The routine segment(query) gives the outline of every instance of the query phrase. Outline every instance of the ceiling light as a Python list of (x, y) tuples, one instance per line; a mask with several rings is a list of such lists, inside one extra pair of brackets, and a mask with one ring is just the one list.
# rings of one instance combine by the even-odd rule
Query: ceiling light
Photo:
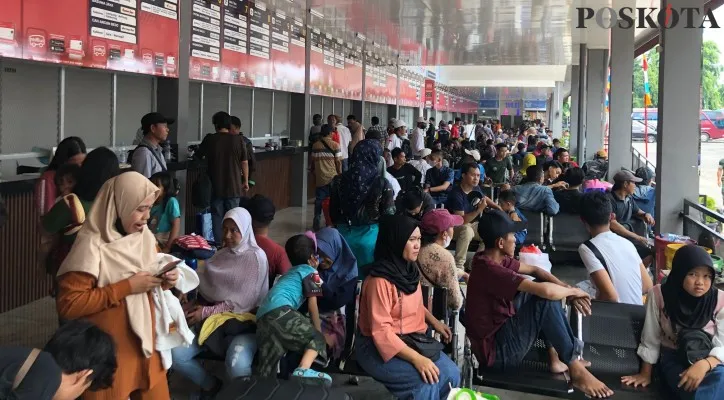
[(324, 15), (320, 12), (316, 10), (310, 8), (309, 11), (310, 14), (319, 18), (324, 18)]

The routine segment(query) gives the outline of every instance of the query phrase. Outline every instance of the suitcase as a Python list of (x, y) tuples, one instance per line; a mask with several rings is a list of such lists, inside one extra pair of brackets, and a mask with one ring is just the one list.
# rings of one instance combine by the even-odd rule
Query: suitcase
[(352, 397), (339, 388), (328, 388), (321, 386), (304, 385), (296, 381), (288, 381), (275, 378), (245, 377), (238, 378), (226, 385), (216, 397), (217, 400), (231, 400), (254, 399), (279, 400), (352, 400)]

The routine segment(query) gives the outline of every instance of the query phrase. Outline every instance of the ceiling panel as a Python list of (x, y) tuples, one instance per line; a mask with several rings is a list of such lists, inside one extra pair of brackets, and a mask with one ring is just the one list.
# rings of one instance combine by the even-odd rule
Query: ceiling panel
[(572, 0), (310, 0), (315, 13), (324, 17), (313, 16), (312, 25), (338, 37), (354, 37), (355, 33), (361, 33), (372, 43), (379, 45), (375, 50), (383, 51), (388, 46), (395, 52), (400, 52), (400, 63), (407, 65), (566, 65), (572, 63)]

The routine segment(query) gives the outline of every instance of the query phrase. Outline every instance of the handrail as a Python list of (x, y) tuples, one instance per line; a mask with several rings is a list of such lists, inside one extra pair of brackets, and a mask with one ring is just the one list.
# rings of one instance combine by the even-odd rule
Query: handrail
[[(724, 224), (724, 215), (718, 212), (713, 211), (698, 203), (684, 198), (684, 207), (681, 215), (684, 220), (683, 229), (683, 234), (690, 237), (689, 233), (690, 229), (688, 223), (692, 224), (700, 229), (708, 232), (720, 240), (724, 240), (724, 235), (711, 227), (705, 222), (707, 217), (711, 218), (717, 221), (718, 224)], [(692, 209), (702, 214), (699, 216), (692, 216), (691, 212)]]
[(635, 171), (642, 166), (646, 166), (650, 170), (655, 172), (656, 168), (654, 164), (650, 162), (647, 158), (632, 146), (631, 148), (632, 154), (632, 161), (631, 166), (633, 171)]

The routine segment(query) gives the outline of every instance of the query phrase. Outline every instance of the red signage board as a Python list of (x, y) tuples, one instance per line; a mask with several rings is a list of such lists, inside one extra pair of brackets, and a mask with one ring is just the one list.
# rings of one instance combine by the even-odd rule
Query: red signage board
[(437, 109), (439, 105), (437, 101), (437, 97), (435, 81), (431, 79), (425, 79), (424, 94), (424, 104), (425, 108)]
[(76, 66), (134, 72), (173, 77), (177, 76), (177, 66), (179, 42), (178, 0), (3, 0), (0, 4), (0, 56), (17, 58)]

